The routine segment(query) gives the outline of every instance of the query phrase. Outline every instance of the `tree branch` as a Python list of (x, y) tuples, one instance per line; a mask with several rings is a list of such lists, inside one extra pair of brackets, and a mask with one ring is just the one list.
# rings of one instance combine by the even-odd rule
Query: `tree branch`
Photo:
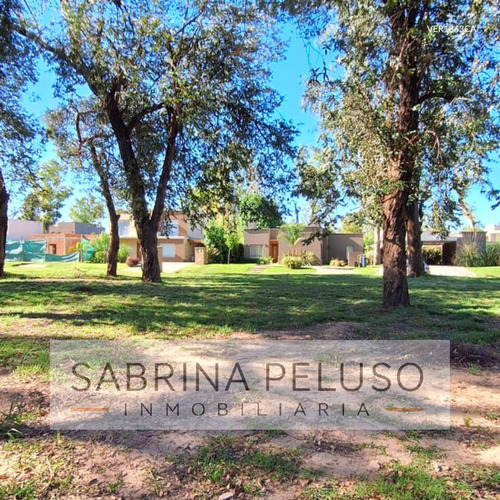
[(135, 115), (132, 118), (127, 126), (128, 132), (131, 133), (139, 123), (141, 119), (150, 114), (163, 108), (165, 103), (158, 103), (151, 106), (145, 108)]

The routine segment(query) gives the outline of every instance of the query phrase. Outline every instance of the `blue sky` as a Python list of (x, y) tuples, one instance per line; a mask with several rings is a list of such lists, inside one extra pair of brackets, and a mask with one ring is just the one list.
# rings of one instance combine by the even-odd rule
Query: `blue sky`
[[(293, 27), (286, 25), (283, 36), (290, 41), (285, 59), (272, 65), (272, 85), (284, 97), (280, 112), (284, 118), (293, 122), (298, 130), (297, 145), (315, 145), (318, 135), (318, 120), (309, 112), (304, 110), (302, 106), (302, 98), (305, 88), (305, 81), (311, 68), (318, 65), (321, 60), (319, 54), (312, 48), (307, 46)], [(43, 62), (40, 66), (40, 77), (39, 81), (25, 101), (27, 106), (35, 116), (42, 116), (46, 110), (55, 108), (59, 102), (53, 97), (54, 74)], [(481, 193), (479, 188), (473, 188), (469, 195), (468, 200), (474, 210), (477, 220), (483, 225), (496, 224), (500, 223), (500, 208), (491, 211), (491, 202)], [(76, 198), (84, 196), (86, 186), (76, 183), (74, 179), (68, 179), (68, 183), (73, 185), (74, 191), (72, 196), (66, 201), (62, 214), (62, 220), (69, 220), (69, 210)], [(498, 152), (494, 157), (494, 161), (490, 162), (491, 172), (490, 178), (496, 188), (500, 187), (500, 162)], [(42, 160), (44, 161), (54, 156), (53, 148), (49, 144)], [(353, 209), (354, 205), (337, 209), (340, 216)], [(20, 206), (21, 200), (12, 197), (12, 208)], [(306, 204), (304, 200), (299, 200), (298, 207), (305, 209)]]

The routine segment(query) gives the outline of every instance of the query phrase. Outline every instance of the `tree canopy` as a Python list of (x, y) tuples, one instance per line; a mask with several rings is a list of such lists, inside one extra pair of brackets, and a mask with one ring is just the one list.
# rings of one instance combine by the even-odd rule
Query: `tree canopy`
[[(419, 251), (421, 212), (427, 207), (440, 210), (442, 220), (450, 220), (468, 189), (473, 182), (487, 183), (487, 155), (498, 143), (498, 127), (493, 109), (498, 103), (498, 55), (496, 51), (495, 8), (493, 3), (464, 0), (428, 2), (420, 0), (375, 1), (362, 3), (354, 1), (319, 2), (334, 18), (322, 25), (321, 43), (326, 53), (333, 53), (338, 63), (331, 72), (327, 66), (311, 75), (307, 94), (308, 102), (321, 118), (326, 155), (330, 157), (332, 168), (338, 172), (342, 188), (366, 202), (375, 202), (380, 209), (384, 232), (384, 303), (389, 306), (409, 304), (406, 276), (406, 224), (408, 228), (410, 255)], [(310, 2), (298, 2), (298, 13), (310, 12)]]
[(104, 206), (103, 202), (90, 193), (90, 195), (77, 199), (69, 211), (70, 217), (73, 221), (82, 223), (95, 224), (104, 217)]
[(121, 174), (125, 180), (143, 256), (143, 281), (161, 281), (156, 246), (156, 234), (165, 207), (174, 205), (192, 185), (198, 183), (223, 159), (230, 171), (257, 178), (262, 185), (278, 185), (286, 179), (284, 156), (291, 153), (292, 128), (284, 121), (273, 117), (274, 110), (279, 106), (280, 96), (267, 85), (270, 63), (280, 55), (281, 45), (274, 35), (274, 19), (252, 3), (240, 1), (219, 1), (125, 0), (120, 2), (69, 0), (61, 3), (61, 14), (56, 27), (19, 27), (19, 32), (35, 42), (55, 66), (60, 78), (59, 91), (72, 92), (77, 84), (85, 84), (94, 95), (112, 130), (121, 159)]
[(273, 201), (258, 193), (249, 193), (242, 196), (239, 205), (239, 210), (241, 218), (245, 226), (252, 222), (256, 224), (256, 229), (271, 228), (275, 228), (282, 224), (282, 215), (277, 206)]

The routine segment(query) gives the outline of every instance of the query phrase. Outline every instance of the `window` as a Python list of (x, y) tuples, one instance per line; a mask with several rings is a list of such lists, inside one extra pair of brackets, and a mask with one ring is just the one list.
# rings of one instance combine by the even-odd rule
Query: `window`
[(249, 245), (249, 251), (251, 260), (252, 259), (256, 259), (262, 257), (263, 246), (261, 245)]
[(128, 220), (126, 221), (118, 221), (118, 224), (119, 236), (123, 237), (124, 236), (130, 236), (130, 221)]
[(163, 224), (163, 226), (161, 234), (162, 236), (173, 237), (179, 236), (179, 222), (176, 220), (171, 221), (167, 220), (165, 220)]
[(171, 244), (167, 245), (163, 245), (162, 248), (162, 257), (165, 258), (174, 258), (175, 256), (175, 245)]

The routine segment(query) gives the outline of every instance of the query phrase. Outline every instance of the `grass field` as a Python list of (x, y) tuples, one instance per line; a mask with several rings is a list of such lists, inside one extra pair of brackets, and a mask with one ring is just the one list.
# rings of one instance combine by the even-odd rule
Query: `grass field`
[(164, 275), (162, 285), (145, 285), (140, 280), (140, 272), (120, 265), (118, 279), (104, 279), (104, 264), (65, 264), (25, 265), (7, 264), (8, 278), (0, 281), (0, 332), (3, 338), (0, 347), (0, 362), (27, 373), (44, 371), (47, 366), (47, 339), (52, 338), (117, 338), (136, 336), (165, 339), (191, 337), (205, 338), (241, 331), (275, 330), (302, 327), (326, 321), (352, 322), (361, 337), (403, 339), (431, 338), (448, 339), (455, 343), (490, 343), (498, 340), (498, 318), (500, 314), (500, 290), (498, 277), (490, 277), (491, 269), (480, 269), (485, 278), (426, 277), (410, 280), (412, 308), (389, 311), (381, 307), (381, 279), (374, 268), (361, 269), (352, 274), (318, 275), (313, 269), (293, 270), (272, 266), (257, 274), (252, 273), (253, 264), (195, 266), (184, 268), (180, 273)]
[[(217, 498), (229, 488), (239, 492), (237, 498), (266, 497), (268, 491), (279, 492), (292, 489), (296, 498), (311, 499), (361, 498), (420, 499), (490, 498), (498, 483), (498, 473), (488, 460), (470, 465), (481, 452), (494, 456), (495, 426), (500, 416), (489, 407), (490, 388), (495, 375), (474, 364), (462, 369), (458, 386), (459, 409), (451, 431), (435, 435), (423, 433), (332, 435), (309, 433), (298, 435), (272, 431), (238, 435), (185, 435), (173, 433), (100, 433), (60, 435), (46, 430), (49, 356), (48, 341), (52, 338), (124, 338), (134, 336), (163, 339), (220, 337), (238, 333), (307, 328), (326, 321), (350, 324), (360, 339), (407, 339), (430, 338), (449, 339), (455, 344), (483, 344), (490, 348), (499, 341), (500, 277), (499, 268), (475, 268), (478, 278), (427, 277), (410, 280), (411, 308), (386, 311), (381, 305), (382, 280), (376, 268), (357, 269), (351, 274), (318, 274), (315, 269), (287, 270), (279, 265), (255, 270), (253, 264), (193, 266), (163, 276), (163, 284), (147, 285), (140, 282), (140, 271), (120, 265), (118, 279), (104, 279), (104, 264), (7, 264), (8, 277), (0, 281), (0, 382), (6, 395), (11, 394), (17, 403), (0, 416), (0, 498), (63, 498), (67, 492), (82, 496), (138, 498), (135, 488), (148, 498)], [(335, 465), (322, 464), (326, 456), (356, 470), (357, 480), (343, 480)], [(468, 466), (461, 463), (461, 443), (469, 442)], [(448, 452), (446, 472), (435, 474), (436, 460), (442, 460)], [(470, 380), (487, 382), (469, 393)], [(162, 460), (144, 450), (164, 450)], [(194, 452), (178, 451), (180, 439)], [(114, 473), (107, 471), (112, 462)]]

